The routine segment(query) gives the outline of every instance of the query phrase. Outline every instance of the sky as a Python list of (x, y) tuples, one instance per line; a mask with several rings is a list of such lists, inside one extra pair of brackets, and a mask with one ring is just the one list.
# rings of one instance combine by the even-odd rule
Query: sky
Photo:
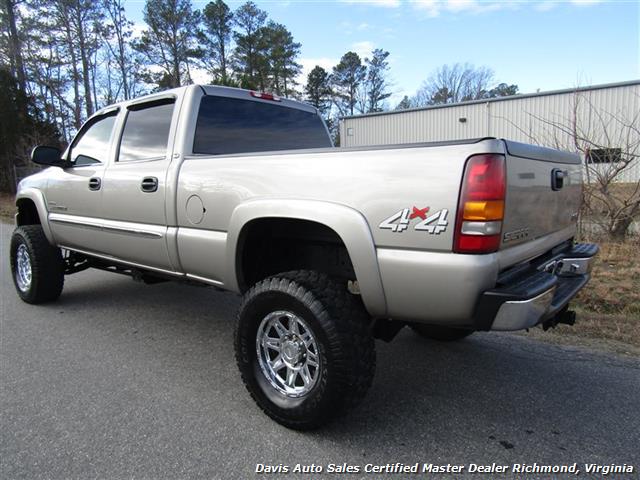
[[(368, 56), (373, 48), (381, 48), (390, 52), (391, 107), (405, 95), (412, 96), (433, 71), (444, 64), (467, 63), (493, 68), (497, 82), (519, 85), (520, 93), (527, 93), (640, 79), (640, 0), (530, 0), (505, 1), (481, 0), (384, 0), (265, 1), (254, 0), (259, 7), (268, 12), (270, 19), (285, 25), (302, 45), (299, 61), (302, 65), (304, 77), (317, 64), (329, 71), (347, 51), (354, 51), (362, 57)], [(129, 0), (124, 3), (128, 17), (137, 24), (136, 29), (143, 28), (143, 1)], [(202, 9), (209, 1), (192, 1), (194, 8)], [(227, 1), (232, 10), (244, 2)]]

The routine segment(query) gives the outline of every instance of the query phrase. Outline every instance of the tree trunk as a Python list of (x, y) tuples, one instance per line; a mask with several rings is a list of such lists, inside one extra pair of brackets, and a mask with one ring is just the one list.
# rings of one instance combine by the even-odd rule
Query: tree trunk
[(9, 34), (10, 56), (16, 79), (17, 79), (20, 90), (24, 92), (26, 89), (26, 80), (22, 55), (22, 50), (21, 41), (18, 35), (15, 13), (15, 5), (13, 0), (4, 0), (5, 7), (9, 29)]
[(89, 61), (86, 49), (86, 41), (84, 27), (81, 16), (80, 6), (78, 4), (76, 14), (78, 39), (81, 59), (84, 94), (85, 100), (85, 105), (87, 117), (91, 116), (94, 112), (91, 84), (90, 76), (91, 76)]
[(220, 55), (221, 77), (221, 81), (222, 85), (227, 85), (227, 74), (226, 55), (224, 43), (224, 39), (220, 36), (219, 41), (221, 46), (220, 49)]
[(615, 220), (610, 228), (609, 234), (612, 240), (619, 242), (623, 242), (626, 238), (629, 228), (633, 222), (633, 219), (630, 215), (629, 217), (625, 217)]
[[(67, 21), (64, 26), (66, 35), (67, 45), (71, 59), (72, 74), (74, 94), (74, 103), (73, 108), (74, 122), (74, 126), (77, 130), (80, 128), (82, 123), (81, 114), (81, 101), (79, 89), (79, 74), (77, 66), (77, 60), (71, 33), (70, 25)], [(66, 10), (62, 13), (67, 14)]]

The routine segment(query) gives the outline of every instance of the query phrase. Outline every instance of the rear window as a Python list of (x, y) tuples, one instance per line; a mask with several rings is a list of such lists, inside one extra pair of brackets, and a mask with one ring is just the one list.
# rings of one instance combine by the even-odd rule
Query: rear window
[(276, 104), (233, 98), (205, 96), (201, 101), (195, 133), (193, 153), (216, 155), (298, 149), (323, 148), (332, 146), (325, 128), (320, 118), (317, 114)]
[(125, 125), (121, 141), (118, 162), (165, 159), (166, 154), (175, 100), (168, 99), (129, 107)]

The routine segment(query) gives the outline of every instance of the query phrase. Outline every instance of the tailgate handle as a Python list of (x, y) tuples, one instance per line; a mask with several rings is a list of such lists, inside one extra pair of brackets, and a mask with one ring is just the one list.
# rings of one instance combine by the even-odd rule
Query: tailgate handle
[(563, 188), (564, 179), (569, 173), (558, 168), (554, 168), (551, 173), (551, 187), (553, 191), (557, 191)]

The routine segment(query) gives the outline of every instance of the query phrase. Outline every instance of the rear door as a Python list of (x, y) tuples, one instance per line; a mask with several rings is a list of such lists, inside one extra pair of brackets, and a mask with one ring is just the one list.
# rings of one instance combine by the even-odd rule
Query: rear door
[(176, 97), (168, 97), (130, 105), (127, 110), (115, 160), (106, 170), (103, 182), (103, 240), (106, 253), (122, 260), (163, 270), (174, 270), (168, 255), (166, 202), (167, 190), (167, 171), (172, 159), (172, 148), (177, 116)]
[(582, 183), (582, 172), (580, 156), (551, 149), (509, 141), (505, 141), (507, 149), (507, 184), (505, 218), (502, 233), (502, 249), (536, 239), (544, 236), (576, 225), (581, 201)]

